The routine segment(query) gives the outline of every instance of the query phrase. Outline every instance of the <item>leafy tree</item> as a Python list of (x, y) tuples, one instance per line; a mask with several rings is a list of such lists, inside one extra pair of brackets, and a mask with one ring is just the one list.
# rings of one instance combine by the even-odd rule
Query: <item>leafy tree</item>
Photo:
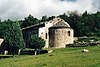
[(19, 23), (20, 22), (15, 21), (7, 20), (1, 23), (0, 24), (0, 34), (1, 38), (5, 39), (4, 40), (4, 44), (3, 42), (2, 47), (5, 49), (3, 50), (7, 50), (11, 53), (14, 53), (20, 49), (24, 48), (24, 42), (21, 29)]
[(51, 20), (56, 17), (54, 16), (49, 17), (45, 16), (42, 16), (41, 22), (43, 22)]
[(28, 42), (29, 42), (29, 47), (33, 49), (35, 49), (35, 56), (37, 53), (37, 49), (40, 49), (45, 46), (45, 41), (39, 37), (38, 37), (34, 35), (32, 35)]

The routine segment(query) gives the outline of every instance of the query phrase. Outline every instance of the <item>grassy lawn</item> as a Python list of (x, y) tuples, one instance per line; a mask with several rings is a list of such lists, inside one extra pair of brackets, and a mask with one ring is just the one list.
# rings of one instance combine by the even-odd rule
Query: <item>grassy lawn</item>
[[(100, 67), (100, 46), (92, 46), (88, 47), (84, 47), (72, 48), (68, 48), (54, 49), (54, 51), (52, 53), (39, 55), (36, 56), (32, 55), (27, 55), (15, 56), (14, 58), (10, 58), (0, 59), (0, 67)], [(87, 53), (82, 52), (82, 49), (87, 49), (91, 52)]]

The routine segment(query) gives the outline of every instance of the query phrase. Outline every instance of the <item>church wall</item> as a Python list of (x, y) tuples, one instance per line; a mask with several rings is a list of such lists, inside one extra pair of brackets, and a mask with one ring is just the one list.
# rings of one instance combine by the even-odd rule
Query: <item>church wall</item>
[[(70, 28), (60, 28), (56, 29), (55, 28), (48, 30), (50, 31), (49, 34), (49, 40), (50, 38), (49, 43), (50, 46), (49, 47), (61, 48), (65, 48), (66, 46), (66, 44), (70, 44), (73, 43), (73, 30)], [(69, 31), (70, 31), (70, 32), (69, 33)]]

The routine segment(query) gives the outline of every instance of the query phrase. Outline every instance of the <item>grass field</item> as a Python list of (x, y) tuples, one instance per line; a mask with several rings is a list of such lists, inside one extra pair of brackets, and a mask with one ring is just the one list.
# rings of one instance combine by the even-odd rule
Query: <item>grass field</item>
[[(91, 46), (89, 47), (84, 47), (72, 48), (68, 48), (54, 49), (54, 51), (52, 53), (39, 55), (36, 56), (32, 55), (26, 55), (16, 56), (12, 58), (0, 59), (0, 67), (100, 67), (100, 46)], [(83, 49), (87, 49), (91, 52), (87, 53), (82, 52)]]

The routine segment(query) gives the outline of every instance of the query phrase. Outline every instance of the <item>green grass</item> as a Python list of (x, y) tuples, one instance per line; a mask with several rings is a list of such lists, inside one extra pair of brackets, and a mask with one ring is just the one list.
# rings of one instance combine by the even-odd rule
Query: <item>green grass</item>
[[(39, 55), (35, 56), (33, 55), (24, 55), (13, 57), (15, 58), (0, 59), (0, 67), (100, 67), (100, 46), (92, 46), (90, 47), (84, 47), (72, 48), (68, 48), (54, 49), (54, 51), (52, 53)], [(87, 53), (82, 52), (82, 49), (87, 49), (91, 52)]]

